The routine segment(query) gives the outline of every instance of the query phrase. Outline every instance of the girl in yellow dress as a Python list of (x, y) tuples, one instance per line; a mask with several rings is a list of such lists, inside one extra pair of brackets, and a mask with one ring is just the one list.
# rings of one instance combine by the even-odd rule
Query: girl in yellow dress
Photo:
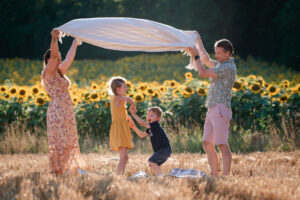
[(136, 109), (134, 101), (130, 98), (125, 96), (127, 91), (126, 79), (119, 77), (112, 77), (108, 84), (109, 86), (109, 93), (111, 94), (110, 103), (112, 122), (110, 132), (110, 148), (114, 150), (119, 152), (120, 159), (117, 168), (117, 174), (120, 175), (124, 174), (126, 164), (128, 160), (128, 155), (127, 150), (135, 147), (132, 141), (132, 137), (130, 132), (130, 128), (133, 128), (132, 124), (134, 123), (131, 118), (127, 115), (127, 111), (125, 105), (126, 102), (131, 104), (132, 109)]

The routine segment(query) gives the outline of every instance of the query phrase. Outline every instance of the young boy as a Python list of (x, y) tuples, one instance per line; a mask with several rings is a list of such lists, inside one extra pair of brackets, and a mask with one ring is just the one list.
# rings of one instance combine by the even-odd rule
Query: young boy
[(162, 116), (162, 110), (158, 107), (152, 107), (148, 109), (147, 116), (147, 122), (144, 122), (140, 117), (136, 115), (136, 109), (130, 109), (130, 111), (132, 115), (138, 123), (146, 128), (147, 128), (145, 132), (140, 131), (134, 124), (133, 126), (133, 130), (142, 138), (146, 137), (148, 135), (150, 136), (150, 140), (152, 145), (152, 147), (155, 153), (149, 158), (148, 162), (152, 170), (154, 171), (155, 175), (160, 176), (162, 175), (160, 167), (170, 156), (171, 154), (171, 146), (168, 138), (165, 132), (161, 127), (159, 122)]

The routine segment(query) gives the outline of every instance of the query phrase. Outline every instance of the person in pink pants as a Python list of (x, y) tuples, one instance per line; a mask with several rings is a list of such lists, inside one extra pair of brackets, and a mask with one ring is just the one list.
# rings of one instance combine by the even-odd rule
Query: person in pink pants
[[(211, 169), (211, 176), (218, 176), (218, 159), (215, 147), (216, 144), (221, 151), (223, 163), (223, 175), (230, 175), (232, 156), (228, 143), (229, 127), (232, 116), (231, 105), (231, 93), (236, 75), (236, 67), (234, 63), (234, 59), (231, 57), (234, 51), (233, 46), (230, 41), (226, 39), (222, 39), (216, 42), (214, 46), (215, 48), (215, 56), (217, 60), (212, 60), (204, 48), (200, 35), (197, 32), (196, 48), (187, 48), (186, 52), (192, 56), (195, 60), (196, 66), (200, 77), (210, 77), (210, 87), (205, 105), (208, 109), (205, 121), (203, 139), (203, 147), (207, 155), (209, 165)], [(208, 68), (209, 69), (203, 68), (202, 61)]]

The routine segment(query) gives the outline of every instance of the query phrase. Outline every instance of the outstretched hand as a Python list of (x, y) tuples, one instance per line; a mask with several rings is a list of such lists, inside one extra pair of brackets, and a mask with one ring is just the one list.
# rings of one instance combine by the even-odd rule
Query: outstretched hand
[(59, 31), (58, 30), (54, 30), (54, 28), (51, 32), (51, 35), (53, 39), (57, 39), (59, 35)]
[(195, 56), (199, 54), (197, 49), (194, 47), (188, 47), (183, 50), (190, 56)]

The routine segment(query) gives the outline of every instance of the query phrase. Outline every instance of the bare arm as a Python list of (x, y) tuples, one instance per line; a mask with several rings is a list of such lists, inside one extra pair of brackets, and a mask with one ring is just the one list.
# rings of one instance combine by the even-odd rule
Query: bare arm
[(59, 66), (59, 70), (60, 70), (62, 74), (65, 74), (72, 63), (75, 57), (76, 52), (78, 44), (76, 39), (74, 39), (72, 45), (67, 54), (65, 59)]
[[(143, 138), (147, 136), (147, 133), (145, 132), (140, 131), (136, 126), (134, 122), (128, 114), (127, 116), (128, 121), (129, 119), (129, 124), (130, 128), (134, 130), (137, 134), (139, 137)], [(132, 107), (131, 110), (133, 109)]]
[(133, 129), (139, 137), (143, 138), (147, 136), (148, 134), (145, 132), (140, 131), (135, 125), (133, 128)]
[(60, 61), (59, 51), (58, 44), (58, 39), (59, 31), (55, 30), (52, 30), (51, 33), (52, 38), (50, 47), (50, 51), (51, 51), (49, 60), (46, 66), (45, 67), (44, 72), (46, 76), (52, 75), (55, 70), (56, 70), (57, 66)]
[[(216, 77), (216, 73), (215, 75), (213, 68), (210, 69), (206, 69), (201, 62), (199, 58), (195, 60), (197, 70), (200, 77), (210, 77), (214, 78)], [(195, 56), (198, 56), (198, 52), (197, 49), (190, 47), (191, 48), (187, 48), (186, 51), (194, 60)]]
[(203, 43), (200, 36), (198, 32), (197, 31), (196, 46), (199, 52), (200, 58), (203, 63), (210, 68), (211, 68), (215, 67), (215, 63), (214, 60), (211, 59), (209, 55), (206, 51), (204, 47)]
[(129, 97), (124, 97), (126, 96), (123, 97), (119, 96), (115, 96), (118, 101), (123, 101), (127, 102), (133, 106), (136, 107), (135, 102)]
[(128, 115), (127, 114), (127, 119), (129, 122), (129, 126), (132, 130), (135, 126), (135, 124), (131, 117)]
[(130, 108), (130, 111), (135, 120), (142, 126), (144, 126), (146, 128), (150, 128), (150, 124), (144, 121), (138, 116), (137, 117), (136, 110), (135, 108)]

